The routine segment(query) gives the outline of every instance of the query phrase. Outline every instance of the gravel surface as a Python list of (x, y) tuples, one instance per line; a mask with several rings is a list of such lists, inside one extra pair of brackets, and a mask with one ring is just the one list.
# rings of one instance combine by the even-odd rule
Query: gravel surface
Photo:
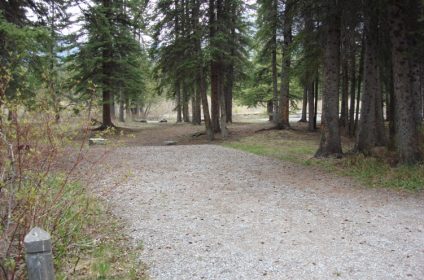
[(140, 258), (148, 266), (151, 279), (163, 280), (168, 279), (395, 279), (424, 279), (424, 204), (422, 195), (408, 195), (385, 190), (371, 190), (356, 186), (347, 179), (340, 178), (307, 168), (214, 145), (189, 146), (145, 147), (129, 147), (117, 149), (111, 156), (113, 165), (97, 184), (97, 190), (109, 200), (115, 213), (126, 221), (129, 233), (137, 244), (143, 243), (144, 251)]

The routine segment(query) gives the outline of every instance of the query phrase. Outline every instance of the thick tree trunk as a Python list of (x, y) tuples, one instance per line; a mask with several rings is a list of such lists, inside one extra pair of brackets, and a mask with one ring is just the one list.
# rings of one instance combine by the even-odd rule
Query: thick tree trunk
[(200, 92), (199, 87), (197, 87), (192, 97), (192, 123), (198, 125), (202, 124), (201, 123), (201, 103)]
[(303, 94), (302, 107), (302, 111), (301, 118), (299, 122), (307, 122), (307, 113), (308, 95), (308, 85), (305, 85), (304, 88)]
[(378, 18), (375, 12), (375, 8), (372, 4), (368, 4), (371, 6), (366, 8), (373, 11), (365, 11), (365, 23), (364, 27), (365, 37), (364, 72), (364, 88), (361, 101), (361, 113), (357, 137), (356, 146), (357, 151), (368, 155), (371, 153), (371, 149), (379, 144), (377, 140), (377, 117), (378, 113), (376, 109), (382, 105), (377, 103), (382, 100), (376, 96), (381, 96), (381, 88), (379, 68), (377, 59), (378, 55), (378, 24)]
[(406, 23), (407, 12), (406, 8), (405, 1), (401, 0), (391, 0), (389, 8), (390, 16), (392, 50), (394, 89), (396, 108), (395, 106), (396, 138), (396, 145), (399, 156), (400, 163), (409, 164), (414, 164), (418, 162), (422, 159), (419, 149), (418, 136), (418, 126), (416, 122), (416, 108), (414, 103), (415, 97), (412, 91), (410, 77), (411, 71), (408, 58), (408, 45)]
[(339, 83), (340, 55), (340, 25), (339, 4), (337, 0), (331, 0), (328, 7), (329, 13), (327, 23), (326, 45), (324, 59), (324, 79), (323, 102), (321, 129), (321, 139), (319, 148), (315, 155), (317, 157), (340, 156), (342, 152), (339, 124)]
[(314, 88), (315, 88), (314, 83), (310, 83), (307, 89), (307, 93), (308, 113), (308, 130), (310, 131), (314, 131), (315, 129), (314, 123), (315, 119), (315, 97), (314, 99), (315, 95)]
[(282, 66), (281, 79), (280, 98), (280, 102), (279, 107), (280, 115), (278, 121), (278, 127), (281, 129), (290, 128), (289, 117), (289, 112), (290, 108), (289, 103), (290, 78), (291, 60), (291, 51), (290, 51), (292, 40), (292, 22), (291, 7), (292, 3), (288, 0), (285, 7), (284, 14), (284, 21), (285, 23), (283, 29), (283, 47)]

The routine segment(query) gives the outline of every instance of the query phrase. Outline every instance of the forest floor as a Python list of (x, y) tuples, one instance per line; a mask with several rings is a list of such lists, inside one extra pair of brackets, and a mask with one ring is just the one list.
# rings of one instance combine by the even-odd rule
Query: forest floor
[[(193, 138), (192, 134), (202, 130), (200, 126), (165, 124), (147, 126), (143, 129), (131, 131), (116, 137), (117, 146), (112, 148), (98, 166), (99, 176), (93, 189), (105, 198), (116, 216), (122, 218), (135, 245), (144, 248), (139, 260), (147, 264), (150, 279), (380, 279), (424, 279), (424, 196), (422, 192), (410, 192), (383, 188), (370, 188), (362, 186), (355, 180), (329, 172), (313, 164), (295, 163), (299, 154), (309, 154), (309, 146), (297, 148), (288, 144), (287, 152), (300, 148), (300, 152), (276, 158), (255, 155), (219, 145), (209, 145), (203, 136)], [(215, 143), (233, 146), (260, 154), (275, 153), (274, 149), (264, 151), (253, 147), (252, 141), (259, 145), (261, 138), (290, 136), (292, 141), (299, 142), (296, 131), (255, 133), (265, 125), (240, 123), (231, 125), (230, 143), (219, 140)], [(177, 146), (164, 146), (162, 141), (177, 140)], [(311, 133), (306, 140), (316, 144), (318, 136)], [(93, 145), (93, 151), (106, 148)]]

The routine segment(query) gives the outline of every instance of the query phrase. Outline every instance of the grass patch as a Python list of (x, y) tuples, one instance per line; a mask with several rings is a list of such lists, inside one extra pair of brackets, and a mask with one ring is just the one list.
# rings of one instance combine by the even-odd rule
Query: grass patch
[[(314, 166), (320, 169), (330, 172), (334, 172), (338, 174), (351, 177), (363, 184), (370, 187), (399, 189), (411, 191), (422, 191), (424, 188), (424, 165), (392, 167), (382, 159), (370, 157), (365, 157), (362, 155), (349, 155), (341, 159), (317, 159), (313, 158), (319, 143), (319, 135), (316, 133), (309, 133), (302, 131), (268, 131), (235, 141), (224, 143), (224, 146), (245, 151), (253, 154), (271, 157), (308, 166)], [(352, 143), (345, 139), (343, 148), (346, 151), (352, 148)]]
[(69, 218), (74, 217), (72, 222), (62, 223), (67, 227), (60, 228), (57, 232), (63, 232), (63, 235), (68, 235), (72, 231), (72, 239), (63, 241), (62, 235), (52, 234), (53, 241), (56, 271), (56, 279), (96, 279), (100, 280), (107, 279), (113, 280), (114, 279), (148, 279), (145, 265), (138, 261), (138, 256), (142, 248), (134, 246), (125, 233), (124, 225), (116, 218), (111, 214), (101, 201), (87, 194), (83, 187), (75, 183), (73, 188), (68, 188), (64, 198), (73, 201), (73, 206), (65, 212), (69, 212), (66, 216)]

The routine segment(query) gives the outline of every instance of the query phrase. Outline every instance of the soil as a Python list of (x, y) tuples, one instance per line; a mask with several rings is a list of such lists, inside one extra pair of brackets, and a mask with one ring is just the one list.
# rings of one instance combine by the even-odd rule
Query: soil
[[(199, 126), (163, 124), (133, 132), (133, 137), (117, 137), (121, 145), (107, 153), (97, 168), (99, 177), (92, 189), (108, 201), (114, 213), (125, 221), (129, 234), (137, 245), (143, 244), (144, 250), (139, 259), (148, 265), (151, 279), (384, 279), (424, 279), (424, 203), (422, 194), (403, 193), (387, 190), (364, 188), (347, 179), (305, 167), (210, 144), (199, 145), (207, 142), (205, 136), (195, 137), (191, 135), (202, 130)], [(260, 124), (234, 124), (231, 128), (233, 140), (253, 133), (264, 126)], [(177, 146), (162, 146), (165, 140), (177, 141)], [(97, 152), (105, 147), (91, 147), (92, 152)]]

